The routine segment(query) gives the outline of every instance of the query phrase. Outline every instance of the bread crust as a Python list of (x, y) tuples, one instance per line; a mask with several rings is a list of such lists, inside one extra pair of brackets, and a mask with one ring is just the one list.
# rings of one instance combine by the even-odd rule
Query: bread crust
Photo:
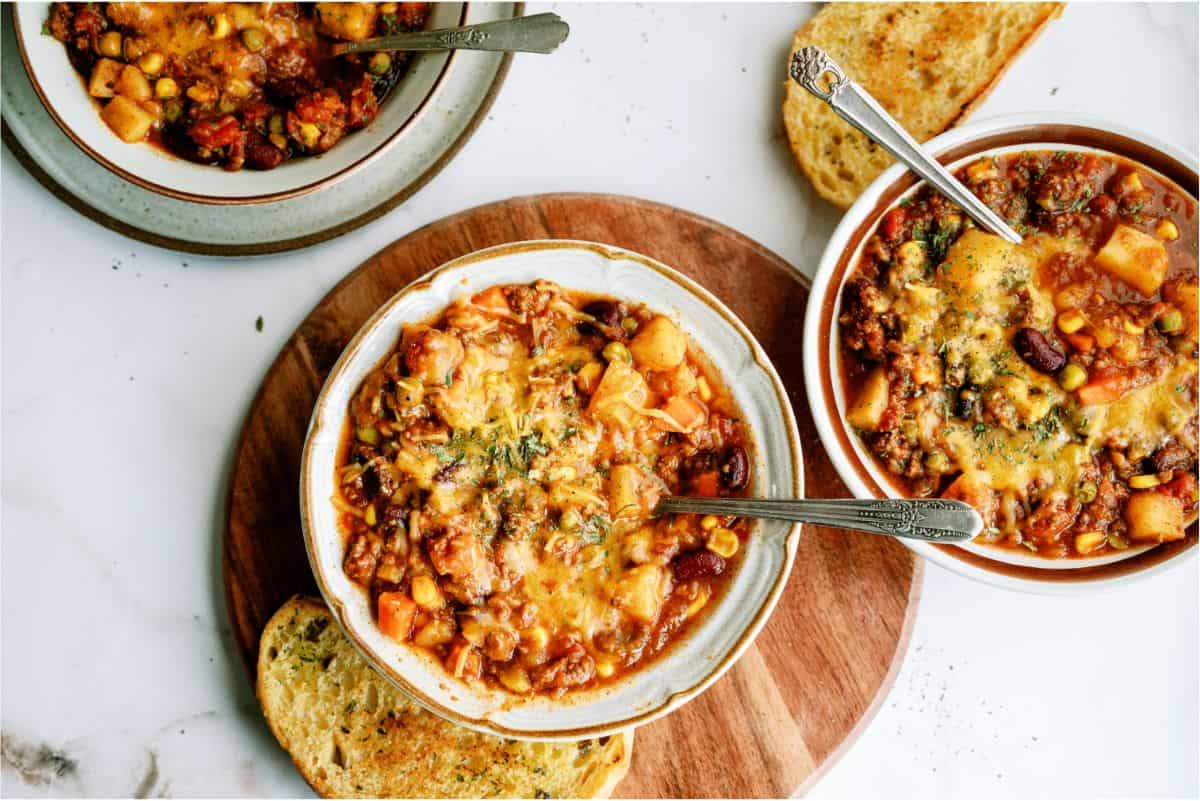
[[(824, 48), (899, 121), (922, 143), (963, 121), (984, 101), (1013, 62), (1062, 11), (1064, 3), (997, 4), (993, 3), (829, 3), (795, 32), (788, 58), (806, 44)], [(820, 196), (843, 209), (849, 207), (861, 192), (893, 159), (838, 117), (827, 106), (789, 79), (786, 84), (783, 114), (790, 148), (798, 165)], [(937, 95), (945, 89), (954, 96), (941, 99)], [(967, 54), (950, 58), (947, 53)]]
[[(478, 775), (460, 785), (439, 780), (414, 762), (410, 769), (393, 761), (405, 753), (398, 738), (420, 739), (421, 755), (436, 751), (448, 758), (468, 759), (476, 753), (509, 773), (514, 784), (532, 786), (533, 776), (572, 797), (607, 798), (628, 771), (632, 756), (632, 730), (575, 752), (575, 746), (550, 746), (533, 754), (527, 745), (456, 727), (406, 701), (354, 651), (321, 601), (298, 595), (283, 605), (268, 622), (261, 637), (257, 666), (256, 695), (269, 728), (308, 785), (323, 798), (363, 795), (368, 784), (380, 785), (377, 796), (474, 797), (481, 786)], [(321, 675), (312, 666), (281, 676), (284, 667), (273, 663), (290, 646), (308, 647), (299, 641), (307, 639), (313, 644), (311, 657), (337, 664), (322, 664), (320, 671), (332, 670), (339, 675), (338, 688), (348, 685), (359, 689), (372, 685), (384, 709), (390, 709), (387, 698), (394, 698), (397, 725), (364, 748), (349, 741), (350, 732), (361, 733), (361, 719), (355, 720), (354, 703), (342, 706), (347, 699), (340, 688), (334, 696), (311, 699), (324, 710), (301, 706), (302, 712), (312, 713), (306, 722), (334, 719), (341, 725), (316, 732), (299, 728), (294, 700), (281, 694), (313, 695)], [(335, 778), (336, 756), (332, 765), (312, 747), (312, 736), (333, 735), (332, 728), (340, 728), (347, 736), (340, 783)], [(308, 639), (314, 620), (320, 624), (317, 638)], [(563, 762), (565, 747), (575, 756), (571, 762)], [(364, 780), (358, 787), (348, 786), (357, 780)]]

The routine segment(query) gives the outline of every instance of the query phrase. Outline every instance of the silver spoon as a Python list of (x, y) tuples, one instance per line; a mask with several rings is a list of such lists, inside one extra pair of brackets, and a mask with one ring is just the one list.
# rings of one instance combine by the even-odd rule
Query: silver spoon
[(438, 30), (408, 32), (358, 41), (337, 43), (332, 49), (335, 56), (350, 53), (395, 50), (412, 51), (451, 50), (458, 49), (488, 51), (551, 53), (568, 37), (570, 27), (555, 13), (543, 13), (530, 16)]
[(841, 499), (779, 499), (663, 497), (654, 509), (657, 514), (682, 513), (708, 514), (771, 519), (814, 524), (931, 542), (952, 542), (970, 539), (978, 535), (983, 527), (981, 516), (973, 507), (961, 501), (942, 499), (895, 499), (873, 500)]
[[(921, 147), (860, 85), (849, 79), (841, 68), (822, 49), (807, 45), (795, 53), (790, 66), (790, 77), (810, 93), (827, 103), (840, 117), (890, 153), (961, 208), (983, 228), (1015, 244), (1022, 242), (1022, 237), (998, 215), (971, 192), (943, 166), (924, 151)], [(830, 75), (828, 88), (822, 87), (822, 77)]]

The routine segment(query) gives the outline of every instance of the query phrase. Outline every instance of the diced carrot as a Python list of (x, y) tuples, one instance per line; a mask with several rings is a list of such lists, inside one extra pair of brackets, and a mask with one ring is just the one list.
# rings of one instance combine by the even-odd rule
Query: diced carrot
[(1071, 334), (1062, 334), (1063, 338), (1078, 352), (1084, 353), (1092, 351), (1095, 345), (1095, 338), (1089, 335), (1077, 333)]
[[(706, 410), (701, 404), (687, 397), (673, 396), (663, 405), (661, 410), (679, 424), (680, 431), (685, 432), (691, 431), (703, 424), (706, 419)], [(660, 426), (669, 430), (674, 430), (663, 421), (659, 421)]]
[(692, 483), (692, 489), (698, 495), (704, 497), (715, 497), (719, 495), (719, 478), (716, 471), (702, 473), (693, 478)]
[(387, 636), (399, 642), (404, 642), (410, 639), (417, 608), (416, 603), (403, 592), (386, 592), (380, 594), (378, 598), (378, 614), (380, 630)]
[(1123, 374), (1116, 374), (1095, 379), (1077, 390), (1077, 397), (1081, 405), (1094, 405), (1114, 402), (1124, 395), (1129, 388), (1130, 378)]

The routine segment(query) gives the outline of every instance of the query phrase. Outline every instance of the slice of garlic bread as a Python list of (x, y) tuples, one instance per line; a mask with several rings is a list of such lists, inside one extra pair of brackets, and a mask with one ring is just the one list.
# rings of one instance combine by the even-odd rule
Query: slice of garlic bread
[(268, 724), (307, 782), (324, 797), (463, 798), (607, 797), (629, 768), (633, 733), (575, 743), (531, 743), (500, 738), (464, 729), (419, 708), (369, 666), (342, 634), (323, 602), (297, 597), (283, 606), (268, 623), (261, 637), (256, 691)]
[[(979, 105), (1007, 68), (1062, 9), (1062, 3), (853, 3), (829, 3), (796, 32), (789, 56), (806, 44), (821, 47), (921, 143), (957, 124)], [(783, 114), (791, 149), (801, 168), (822, 197), (846, 209), (874, 178), (894, 161), (892, 157), (838, 117), (831, 108), (788, 79)]]

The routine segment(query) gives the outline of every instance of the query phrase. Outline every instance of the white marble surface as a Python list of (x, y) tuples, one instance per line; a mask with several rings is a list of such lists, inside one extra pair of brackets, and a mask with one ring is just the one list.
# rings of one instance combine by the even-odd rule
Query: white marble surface
[[(4, 795), (307, 795), (306, 789), (263, 725), (228, 637), (218, 567), (218, 545), (229, 457), (241, 419), (270, 360), (309, 308), (349, 269), (404, 232), (461, 209), (517, 194), (565, 189), (628, 193), (679, 205), (724, 221), (776, 251), (802, 270), (810, 270), (837, 214), (816, 200), (789, 160), (778, 117), (785, 51), (793, 28), (813, 11), (808, 6), (643, 5), (559, 7), (574, 27), (571, 41), (553, 58), (519, 57), (488, 121), (453, 164), (410, 202), (363, 230), (302, 253), (255, 260), (215, 260), (171, 253), (119, 237), (75, 214), (35, 183), (5, 150), (3, 157), (2, 702)], [(811, 791), (815, 797), (1049, 797), (1196, 796), (1197, 783), (1197, 571), (1194, 562), (1157, 579), (1099, 596), (1057, 599), (1004, 594), (930, 566), (910, 652), (891, 695), (862, 737)], [(1197, 6), (1072, 5), (1012, 70), (977, 116), (1035, 109), (1081, 110), (1131, 124), (1197, 152)]]

